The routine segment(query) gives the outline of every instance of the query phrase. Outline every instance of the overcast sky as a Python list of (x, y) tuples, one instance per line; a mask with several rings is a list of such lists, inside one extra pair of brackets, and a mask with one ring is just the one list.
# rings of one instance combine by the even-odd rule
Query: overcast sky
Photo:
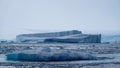
[(120, 31), (120, 0), (0, 0), (0, 39), (11, 39), (15, 38), (15, 35), (23, 33), (28, 33), (43, 32), (47, 32), (52, 31), (52, 32), (56, 31), (71, 30), (80, 30), (84, 32), (85, 33), (106, 33), (106, 34), (113, 33), (119, 33)]

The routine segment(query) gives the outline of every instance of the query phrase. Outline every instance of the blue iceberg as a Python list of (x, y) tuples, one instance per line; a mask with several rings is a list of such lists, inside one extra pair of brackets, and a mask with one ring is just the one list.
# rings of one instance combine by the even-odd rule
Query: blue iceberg
[(12, 60), (27, 61), (67, 61), (82, 60), (94, 60), (98, 59), (94, 56), (90, 54), (77, 51), (67, 50), (59, 49), (55, 49), (45, 48), (41, 49), (37, 48), (39, 49), (26, 50), (19, 52), (17, 52), (9, 54), (6, 55), (8, 60)]

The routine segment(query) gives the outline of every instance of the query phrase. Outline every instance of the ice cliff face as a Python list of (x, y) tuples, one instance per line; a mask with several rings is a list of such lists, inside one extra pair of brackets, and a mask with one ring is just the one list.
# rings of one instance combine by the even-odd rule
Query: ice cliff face
[(16, 38), (19, 42), (24, 43), (39, 43), (43, 42), (48, 43), (100, 43), (101, 41), (101, 35), (100, 34), (96, 35), (84, 34), (81, 33), (83, 32), (76, 30), (70, 30), (72, 31), (68, 31), (56, 32), (46, 33), (42, 33), (28, 34), (22, 34), (17, 36)]

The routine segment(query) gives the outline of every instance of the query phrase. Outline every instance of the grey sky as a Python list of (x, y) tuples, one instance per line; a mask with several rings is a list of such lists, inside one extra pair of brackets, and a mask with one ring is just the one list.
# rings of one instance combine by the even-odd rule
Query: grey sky
[(0, 0), (0, 39), (11, 39), (15, 38), (15, 35), (23, 33), (41, 32), (54, 31), (70, 30), (77, 29), (75, 30), (80, 30), (86, 33), (114, 33), (120, 32), (120, 0)]

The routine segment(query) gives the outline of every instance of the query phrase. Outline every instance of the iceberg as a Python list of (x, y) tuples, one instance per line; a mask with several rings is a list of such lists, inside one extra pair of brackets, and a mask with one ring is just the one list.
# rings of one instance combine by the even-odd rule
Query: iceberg
[(69, 50), (57, 49), (43, 48), (40, 48), (36, 49), (26, 50), (19, 52), (21, 51), (12, 53), (5, 55), (7, 56), (7, 60), (11, 60), (26, 61), (68, 61), (83, 60), (94, 60), (98, 59), (94, 56), (88, 53), (86, 53), (78, 51)]

